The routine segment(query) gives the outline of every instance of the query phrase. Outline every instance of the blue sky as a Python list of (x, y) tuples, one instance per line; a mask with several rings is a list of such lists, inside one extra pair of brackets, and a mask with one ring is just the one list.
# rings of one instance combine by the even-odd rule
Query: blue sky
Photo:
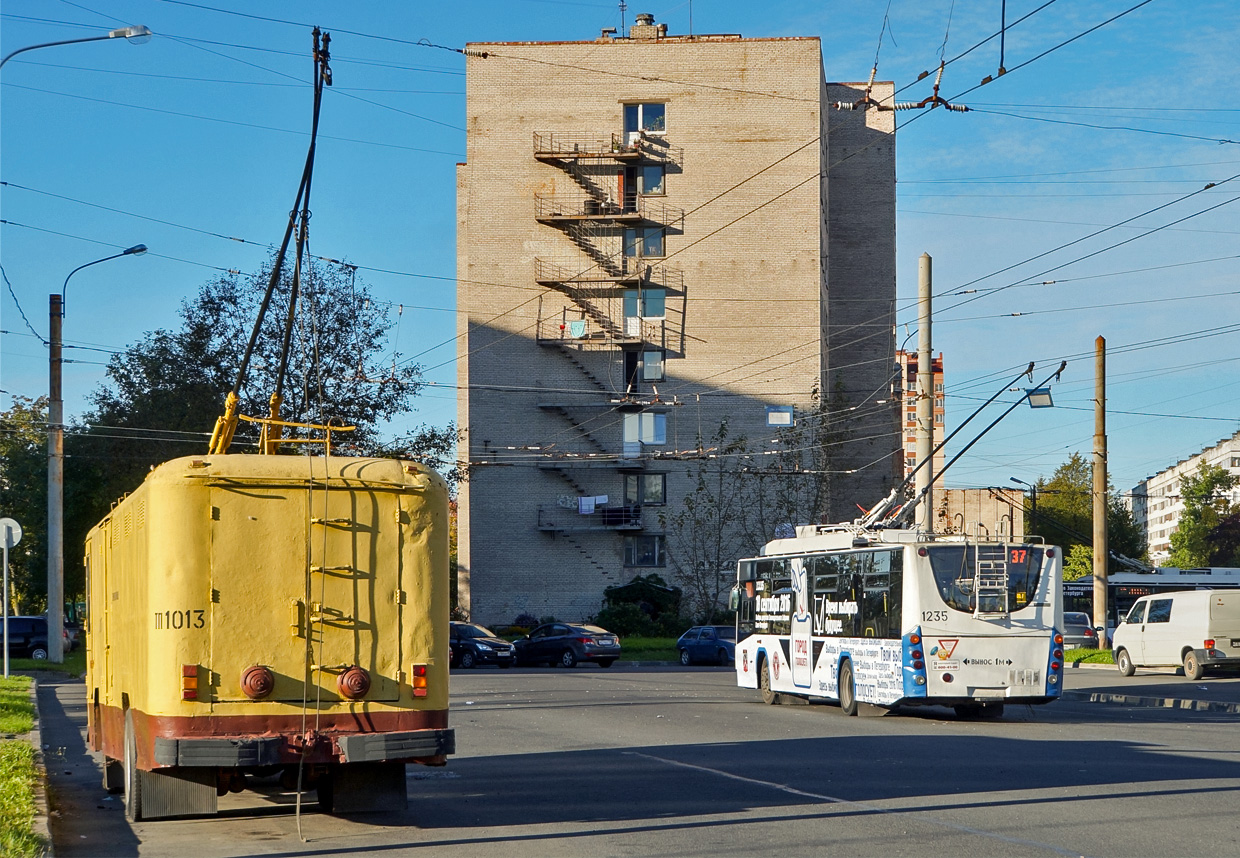
[[(1108, 341), (1108, 428), (1112, 481), (1120, 490), (1240, 429), (1240, 145), (1240, 64), (1235, 47), (1240, 5), (1228, 0), (1008, 0), (1002, 77), (978, 87), (1000, 64), (999, 27), (1001, 0), (748, 3), (702, 0), (628, 6), (624, 19), (649, 11), (673, 33), (737, 33), (747, 36), (819, 36), (828, 80), (865, 81), (878, 54), (878, 77), (896, 82), (901, 102), (928, 97), (940, 59), (948, 60), (940, 94), (971, 111), (901, 111), (897, 136), (899, 339), (914, 331), (918, 255), (935, 257), (934, 349), (945, 354), (949, 430), (1032, 360), (1042, 375), (1069, 359), (1052, 409), (1016, 411), (946, 474), (947, 485), (997, 485), (1049, 475), (1070, 453), (1092, 450), (1094, 339)], [(223, 270), (255, 271), (281, 236), (304, 158), (311, 107), (310, 26), (330, 31), (335, 85), (324, 100), (313, 196), (312, 253), (355, 263), (377, 297), (401, 308), (393, 348), (424, 366), (431, 385), (393, 431), (455, 418), (455, 164), (464, 158), (464, 43), (474, 41), (585, 40), (622, 21), (617, 3), (558, 0), (463, 1), (452, 4), (112, 0), (6, 0), (0, 18), (0, 50), (100, 34), (126, 24), (145, 24), (158, 35), (144, 46), (113, 40), (26, 52), (5, 66), (0, 87), (0, 258), (9, 282), (0, 294), (0, 407), (47, 391), (47, 297), (74, 267), (141, 242), (152, 252), (95, 265), (72, 278), (63, 335), (75, 348), (65, 369), (66, 413), (77, 415), (102, 377), (107, 355), (157, 327), (176, 327), (178, 303)]]

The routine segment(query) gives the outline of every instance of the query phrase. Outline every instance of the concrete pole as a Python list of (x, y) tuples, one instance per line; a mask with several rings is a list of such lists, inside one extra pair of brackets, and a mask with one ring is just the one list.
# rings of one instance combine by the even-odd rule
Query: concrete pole
[(915, 477), (915, 496), (921, 496), (922, 491), (926, 492), (919, 508), (915, 512), (916, 530), (929, 533), (933, 528), (933, 511), (932, 492), (928, 490), (933, 480), (933, 463), (930, 459), (933, 446), (933, 408), (934, 402), (931, 325), (932, 291), (932, 258), (924, 252), (919, 259), (918, 314), (917, 409), (916, 457), (919, 468)]
[(1098, 336), (1095, 343), (1095, 430), (1093, 448), (1093, 533), (1094, 623), (1098, 632), (1099, 648), (1107, 647), (1107, 617), (1108, 613), (1107, 590), (1107, 561), (1109, 554), (1107, 526), (1108, 485), (1105, 397), (1105, 338)]
[(61, 664), (64, 660), (63, 641), (63, 417), (62, 384), (62, 329), (63, 311), (61, 294), (50, 294), (49, 330), (50, 362), (49, 368), (48, 459), (47, 525), (47, 593), (48, 647), (49, 661)]

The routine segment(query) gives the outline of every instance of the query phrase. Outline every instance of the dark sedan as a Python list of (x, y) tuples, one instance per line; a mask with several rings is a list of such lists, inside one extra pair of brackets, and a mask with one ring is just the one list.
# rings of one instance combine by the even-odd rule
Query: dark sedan
[(1096, 648), (1098, 644), (1097, 634), (1092, 627), (1089, 615), (1082, 612), (1064, 612), (1064, 648)]
[(601, 667), (610, 667), (619, 656), (621, 649), (617, 636), (597, 626), (581, 624), (549, 623), (537, 627), (527, 636), (515, 642), (517, 663), (521, 665), (544, 664), (557, 664), (564, 667), (573, 667), (580, 662), (587, 661), (596, 663)]
[(685, 632), (677, 641), (676, 646), (681, 664), (686, 665), (699, 662), (726, 665), (732, 663), (734, 657), (735, 641), (735, 629), (731, 626), (712, 626), (696, 626)]
[(450, 622), (450, 657), (452, 665), (467, 669), (486, 664), (495, 664), (502, 668), (510, 668), (515, 662), (515, 654), (513, 645), (497, 636), (487, 628), (477, 625), (461, 622)]

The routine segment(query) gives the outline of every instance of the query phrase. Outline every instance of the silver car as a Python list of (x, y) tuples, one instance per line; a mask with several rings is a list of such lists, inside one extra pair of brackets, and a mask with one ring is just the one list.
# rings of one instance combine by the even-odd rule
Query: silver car
[(1064, 649), (1079, 648), (1096, 648), (1098, 644), (1097, 632), (1093, 629), (1089, 615), (1083, 612), (1064, 612)]

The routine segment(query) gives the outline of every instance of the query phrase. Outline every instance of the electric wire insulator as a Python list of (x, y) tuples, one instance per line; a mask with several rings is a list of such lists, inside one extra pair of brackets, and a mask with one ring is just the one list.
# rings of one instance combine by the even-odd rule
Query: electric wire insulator
[(485, 59), (489, 56), (488, 52), (469, 48), (465, 48), (460, 52), (468, 57)]
[(921, 107), (921, 103), (913, 102), (898, 102), (893, 105), (893, 110), (904, 110), (917, 109)]
[(948, 110), (958, 112), (968, 112), (969, 108), (964, 105), (957, 105), (948, 103), (944, 105)]

